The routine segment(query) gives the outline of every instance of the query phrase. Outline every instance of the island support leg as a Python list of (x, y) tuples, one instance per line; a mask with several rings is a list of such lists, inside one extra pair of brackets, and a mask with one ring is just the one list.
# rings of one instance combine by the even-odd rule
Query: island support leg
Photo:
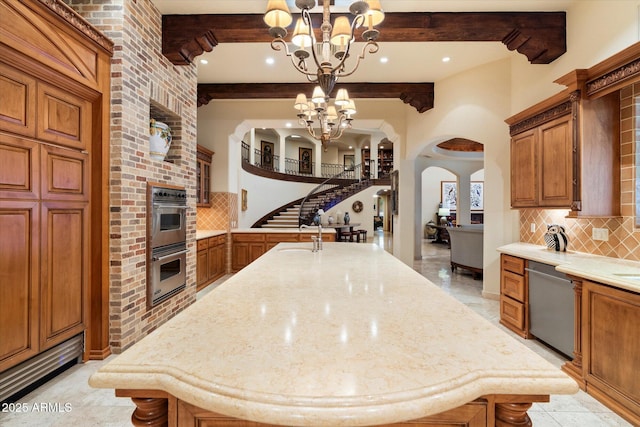
[(529, 427), (533, 425), (527, 413), (528, 409), (532, 407), (532, 402), (526, 402), (522, 403), (497, 403), (495, 410), (495, 423), (496, 427), (505, 427), (516, 426)]
[(134, 398), (131, 399), (136, 406), (131, 418), (132, 424), (137, 427), (163, 427), (168, 426), (168, 400), (161, 398)]

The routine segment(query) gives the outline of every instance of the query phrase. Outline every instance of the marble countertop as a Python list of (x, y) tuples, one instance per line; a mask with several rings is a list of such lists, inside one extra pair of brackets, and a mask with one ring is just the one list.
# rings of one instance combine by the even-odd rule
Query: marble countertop
[(196, 240), (212, 237), (224, 234), (228, 234), (226, 230), (197, 230), (196, 233)]
[(499, 252), (555, 266), (558, 271), (616, 287), (640, 293), (640, 262), (570, 251), (560, 252), (550, 250), (545, 246), (536, 245), (527, 243), (513, 243), (497, 248)]
[(579, 386), (563, 372), (424, 278), (377, 245), (326, 243), (320, 252), (310, 252), (311, 243), (281, 243), (100, 369), (90, 379), (91, 386), (101, 388), (163, 390), (198, 407), (234, 417), (266, 423), (305, 426), (317, 425), (348, 426), (379, 424), (418, 418), (455, 408), (486, 394), (574, 394)]

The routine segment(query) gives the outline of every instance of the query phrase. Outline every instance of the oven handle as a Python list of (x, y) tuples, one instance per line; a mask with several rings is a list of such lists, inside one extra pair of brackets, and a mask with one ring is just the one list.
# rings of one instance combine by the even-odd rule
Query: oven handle
[(152, 257), (152, 261), (161, 261), (165, 259), (179, 255), (185, 254), (189, 252), (189, 250), (183, 250), (181, 251), (172, 253), (168, 255), (162, 256), (159, 257), (155, 256)]
[(155, 208), (166, 208), (185, 209), (185, 211), (188, 207), (189, 206), (179, 205), (174, 205), (162, 204), (154, 203), (153, 206)]

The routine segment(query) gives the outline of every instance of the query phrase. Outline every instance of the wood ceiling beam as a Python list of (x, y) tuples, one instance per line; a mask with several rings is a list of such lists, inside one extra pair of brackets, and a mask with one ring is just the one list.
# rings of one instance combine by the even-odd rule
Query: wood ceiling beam
[[(290, 98), (292, 103), (298, 93), (308, 93), (312, 87), (309, 83), (239, 83), (235, 84), (198, 84), (198, 106), (207, 105), (212, 99), (277, 99)], [(339, 83), (339, 87), (347, 89), (350, 97), (354, 99), (365, 98), (398, 98), (415, 108), (420, 114), (434, 107), (434, 83)]]
[[(532, 64), (548, 64), (566, 52), (566, 12), (412, 12), (410, 13), (386, 13), (385, 20), (379, 27), (381, 33), (379, 42), (427, 42), (450, 41), (492, 41), (501, 42), (511, 50), (516, 50), (527, 57)], [(194, 58), (205, 52), (210, 52), (219, 43), (237, 43), (260, 42), (269, 43), (271, 39), (261, 14), (210, 14), (206, 15), (162, 15), (162, 52), (175, 65), (185, 65), (193, 62)], [(317, 14), (313, 19), (319, 28), (321, 17)]]

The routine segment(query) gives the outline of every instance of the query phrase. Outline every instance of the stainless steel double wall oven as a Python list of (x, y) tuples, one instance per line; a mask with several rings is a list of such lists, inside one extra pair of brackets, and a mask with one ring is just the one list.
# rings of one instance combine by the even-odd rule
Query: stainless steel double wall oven
[(186, 289), (186, 221), (187, 203), (186, 190), (182, 187), (171, 186), (166, 184), (148, 183), (147, 197), (148, 203), (148, 273), (147, 302), (148, 306), (153, 306)]

